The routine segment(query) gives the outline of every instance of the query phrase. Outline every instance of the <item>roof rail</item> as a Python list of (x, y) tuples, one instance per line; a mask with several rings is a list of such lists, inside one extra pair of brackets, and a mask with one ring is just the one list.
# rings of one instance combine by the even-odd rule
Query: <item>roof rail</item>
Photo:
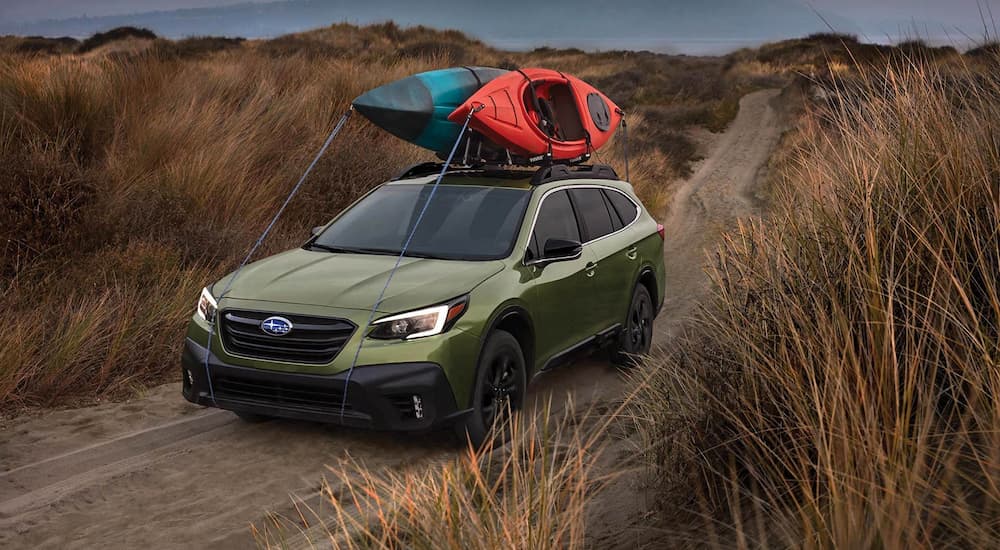
[[(602, 164), (588, 165), (575, 165), (555, 164), (538, 169), (532, 176), (530, 183), (534, 186), (555, 181), (578, 179), (589, 179), (620, 180), (619, 176), (611, 166)], [(452, 169), (459, 170), (469, 174), (479, 174), (485, 176), (517, 178), (524, 177), (531, 172), (505, 169), (498, 167), (482, 166), (476, 167), (452, 166)], [(424, 162), (410, 166), (391, 180), (395, 181), (414, 178), (440, 173), (444, 166), (442, 162)]]
[(424, 176), (441, 172), (444, 165), (440, 162), (424, 162), (412, 165), (405, 169), (391, 180), (394, 181)]
[(555, 164), (540, 169), (532, 176), (531, 185), (539, 185), (555, 181), (575, 179), (593, 179), (616, 180), (620, 179), (616, 172), (611, 166), (602, 164), (569, 166), (562, 164)]

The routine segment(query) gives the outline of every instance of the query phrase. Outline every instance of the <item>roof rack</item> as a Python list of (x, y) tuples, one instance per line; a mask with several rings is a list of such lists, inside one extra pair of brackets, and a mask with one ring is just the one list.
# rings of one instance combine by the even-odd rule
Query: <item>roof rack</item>
[(615, 171), (611, 166), (602, 164), (588, 165), (578, 165), (570, 166), (562, 164), (553, 164), (553, 165), (541, 168), (536, 172), (531, 181), (531, 185), (539, 185), (555, 181), (575, 179), (591, 179), (618, 180), (620, 179)]
[[(536, 186), (555, 181), (578, 179), (589, 179), (620, 180), (619, 176), (611, 166), (602, 164), (588, 165), (576, 165), (554, 164), (537, 169), (531, 177), (531, 185)], [(425, 162), (410, 166), (395, 177), (392, 181), (405, 180), (440, 173), (445, 164), (438, 162)], [(499, 167), (488, 166), (453, 166), (452, 169), (466, 173), (474, 172), (486, 176), (521, 178), (525, 176), (526, 172), (522, 170), (505, 170)]]

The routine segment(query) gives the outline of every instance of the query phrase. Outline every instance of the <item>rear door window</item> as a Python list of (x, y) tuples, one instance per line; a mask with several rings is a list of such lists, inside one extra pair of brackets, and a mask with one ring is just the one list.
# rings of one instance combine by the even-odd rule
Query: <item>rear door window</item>
[(623, 226), (626, 226), (633, 222), (638, 216), (638, 208), (631, 199), (621, 192), (609, 189), (605, 189), (604, 191), (612, 206), (622, 222)]
[(599, 188), (580, 188), (569, 191), (581, 222), (582, 230), (585, 243), (612, 233), (614, 229), (611, 214)]
[(560, 239), (581, 242), (581, 235), (572, 204), (566, 191), (556, 191), (545, 197), (539, 210), (529, 247), (530, 259), (535, 259), (539, 258), (545, 243), (548, 239)]

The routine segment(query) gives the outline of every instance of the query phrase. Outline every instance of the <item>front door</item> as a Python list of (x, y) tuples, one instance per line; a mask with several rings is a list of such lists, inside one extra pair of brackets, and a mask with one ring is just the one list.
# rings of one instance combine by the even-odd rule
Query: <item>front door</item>
[[(568, 349), (590, 336), (590, 314), (594, 271), (587, 266), (594, 263), (593, 255), (585, 248), (579, 258), (531, 266), (532, 287), (529, 293), (529, 307), (535, 326), (537, 357), (544, 363), (553, 356)], [(540, 206), (529, 246), (528, 261), (540, 259), (546, 240), (554, 238), (581, 242), (581, 234), (567, 190), (558, 190), (547, 195)]]

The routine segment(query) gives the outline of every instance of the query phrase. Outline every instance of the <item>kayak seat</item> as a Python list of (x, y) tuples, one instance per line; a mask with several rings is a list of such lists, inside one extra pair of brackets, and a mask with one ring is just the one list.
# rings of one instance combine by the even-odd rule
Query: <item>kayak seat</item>
[(554, 107), (549, 100), (543, 97), (538, 97), (538, 104), (540, 112), (538, 127), (551, 138), (561, 140), (563, 139), (559, 130), (557, 121), (555, 117)]
[(554, 84), (549, 89), (551, 96), (550, 104), (554, 111), (554, 120), (559, 130), (560, 135), (559, 139), (563, 141), (574, 141), (586, 139), (586, 133), (580, 117), (575, 98), (570, 87), (564, 84)]

